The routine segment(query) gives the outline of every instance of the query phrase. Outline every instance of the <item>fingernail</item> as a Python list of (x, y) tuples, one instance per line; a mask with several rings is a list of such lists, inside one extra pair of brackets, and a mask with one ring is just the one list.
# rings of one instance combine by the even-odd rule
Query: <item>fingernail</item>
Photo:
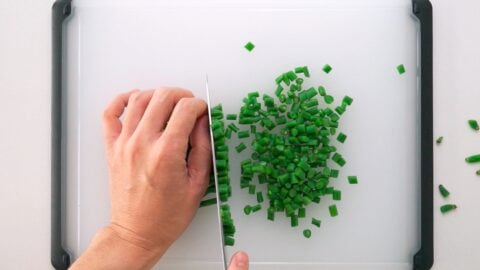
[(246, 253), (242, 252), (238, 252), (235, 256), (235, 265), (238, 267), (244, 267), (248, 265), (248, 257)]

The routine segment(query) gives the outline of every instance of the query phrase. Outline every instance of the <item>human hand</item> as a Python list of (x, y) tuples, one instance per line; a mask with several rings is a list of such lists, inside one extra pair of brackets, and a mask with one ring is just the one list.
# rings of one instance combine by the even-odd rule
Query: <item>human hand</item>
[[(161, 255), (184, 231), (190, 223), (194, 216), (207, 186), (211, 165), (211, 150), (208, 126), (207, 107), (204, 101), (193, 97), (191, 92), (176, 88), (165, 88), (155, 91), (133, 91), (119, 95), (105, 110), (103, 119), (104, 131), (104, 138), (109, 169), (112, 212), (111, 223), (108, 227), (121, 238), (135, 245)], [(192, 149), (187, 154), (189, 143)], [(119, 119), (123, 115), (123, 122)]]
[(249, 259), (247, 254), (243, 252), (237, 252), (232, 256), (231, 261), (228, 267), (228, 270), (248, 270), (249, 268)]

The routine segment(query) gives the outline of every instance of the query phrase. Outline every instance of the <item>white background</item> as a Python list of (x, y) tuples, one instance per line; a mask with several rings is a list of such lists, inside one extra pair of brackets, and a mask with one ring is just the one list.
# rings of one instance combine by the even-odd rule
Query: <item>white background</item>
[[(51, 0), (0, 0), (0, 102), (2, 102), (0, 116), (0, 194), (0, 269), (50, 269), (50, 146), (51, 24)], [(434, 36), (435, 134), (445, 136), (444, 144), (436, 148), (435, 163), (436, 185), (443, 183), (453, 192), (449, 200), (460, 205), (458, 212), (443, 216), (435, 212), (435, 269), (448, 270), (472, 270), (480, 267), (480, 256), (476, 255), (480, 241), (480, 177), (475, 176), (476, 167), (465, 165), (464, 157), (480, 151), (480, 135), (470, 131), (466, 124), (466, 119), (480, 117), (480, 2), (473, 0), (432, 0), (434, 7)], [(435, 203), (437, 208), (445, 201), (437, 196)]]

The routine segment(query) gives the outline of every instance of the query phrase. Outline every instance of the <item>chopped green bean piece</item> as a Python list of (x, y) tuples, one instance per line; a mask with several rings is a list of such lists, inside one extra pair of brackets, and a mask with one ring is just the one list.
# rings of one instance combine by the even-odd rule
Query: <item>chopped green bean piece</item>
[(328, 74), (329, 73), (332, 71), (332, 67), (328, 64), (326, 64), (326, 66), (325, 64), (323, 68), (322, 68), (324, 72)]
[(350, 106), (353, 102), (353, 99), (351, 97), (347, 96), (345, 96), (342, 101), (342, 105), (346, 105)]
[(257, 192), (257, 201), (258, 203), (262, 203), (264, 200), (262, 192)]
[(324, 99), (325, 103), (330, 104), (332, 104), (334, 102), (334, 98), (332, 96), (328, 95), (324, 96)]
[(479, 131), (480, 129), (480, 127), (477, 121), (478, 120), (468, 120), (468, 123), (471, 128), (476, 131)]
[(436, 142), (437, 144), (441, 144), (443, 142), (444, 138), (445, 137), (441, 136), (437, 138)]
[(348, 182), (351, 184), (358, 184), (358, 180), (357, 176), (348, 176)]
[(224, 241), (225, 241), (225, 245), (228, 246), (234, 246), (235, 243), (235, 239), (234, 238), (229, 236), (225, 236)]
[(298, 216), (294, 215), (292, 215), (291, 218), (291, 227), (297, 227), (299, 223), (298, 220)]
[(226, 117), (227, 120), (237, 120), (237, 114), (227, 114)]
[(246, 215), (250, 215), (252, 211), (252, 207), (250, 205), (246, 205), (244, 208), (244, 212)]
[(199, 208), (200, 207), (204, 207), (216, 204), (217, 203), (217, 199), (216, 198), (212, 198), (212, 199), (205, 200), (200, 202)]
[(301, 218), (305, 218), (306, 216), (306, 209), (302, 207), (303, 208), (299, 208), (298, 213), (298, 217)]
[(256, 186), (252, 184), (250, 184), (249, 187), (249, 194), (253, 194), (251, 195), (255, 194)]
[(404, 74), (406, 71), (405, 66), (402, 64), (397, 66), (397, 70), (400, 75)]
[(267, 219), (273, 221), (274, 221), (275, 215), (275, 209), (270, 207), (269, 209), (268, 207), (267, 214)]
[(439, 185), (439, 191), (442, 196), (442, 197), (447, 198), (450, 194), (450, 193), (443, 185)]
[(255, 48), (255, 46), (252, 42), (248, 42), (244, 47), (246, 47), (244, 48), (250, 52), (254, 50), (253, 49)]
[(335, 217), (338, 216), (338, 210), (336, 206), (337, 205), (330, 205), (329, 208), (329, 212), (331, 217)]
[(305, 229), (303, 232), (304, 237), (308, 239), (309, 238), (311, 237), (311, 230), (309, 229)]
[(337, 137), (337, 141), (342, 142), (340, 143), (344, 143), (347, 138), (347, 137), (348, 136), (343, 133), (339, 133)]
[(311, 224), (312, 224), (317, 227), (320, 227), (321, 225), (321, 221), (317, 219), (313, 218), (312, 219)]
[(258, 204), (252, 207), (252, 213), (254, 213), (260, 210), (261, 210), (262, 207), (261, 204)]
[(440, 208), (441, 213), (443, 213), (444, 214), (456, 209), (457, 209), (457, 206), (454, 204), (445, 204), (447, 205), (442, 205)]
[(478, 155), (473, 155), (466, 158), (466, 162), (469, 163), (476, 163), (480, 162), (480, 154), (476, 154)]
[(338, 201), (342, 200), (341, 199), (341, 191), (339, 190), (334, 190), (332, 194), (332, 196), (333, 200)]
[(241, 153), (243, 151), (247, 148), (245, 144), (243, 142), (241, 143), (237, 146), (235, 148), (237, 152), (237, 153)]
[(247, 130), (243, 130), (245, 131), (239, 131), (238, 133), (238, 137), (239, 139), (243, 138), (247, 138), (250, 137), (250, 132)]

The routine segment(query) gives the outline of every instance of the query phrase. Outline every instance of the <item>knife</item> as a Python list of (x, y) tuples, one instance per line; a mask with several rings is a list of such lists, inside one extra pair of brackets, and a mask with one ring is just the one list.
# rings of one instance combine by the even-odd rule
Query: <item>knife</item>
[(225, 245), (223, 227), (220, 210), (221, 202), (219, 194), (219, 188), (217, 170), (215, 162), (216, 162), (215, 152), (214, 141), (212, 126), (211, 104), (210, 99), (209, 86), (208, 79), (208, 75), (206, 75), (206, 92), (208, 109), (208, 113), (210, 129), (210, 135), (212, 151), (211, 150), (212, 156), (213, 168), (215, 187), (216, 188), (217, 208), (218, 222), (220, 235), (221, 253), (223, 269), (226, 270), (227, 266), (225, 258)]

